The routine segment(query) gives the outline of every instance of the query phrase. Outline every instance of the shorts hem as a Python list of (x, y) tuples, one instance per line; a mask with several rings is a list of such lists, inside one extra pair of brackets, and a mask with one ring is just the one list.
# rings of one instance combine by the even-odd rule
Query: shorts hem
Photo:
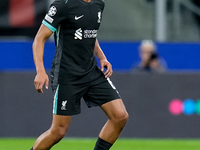
[(98, 107), (102, 106), (102, 105), (115, 100), (120, 99), (122, 98), (120, 97), (116, 98), (111, 100), (105, 101), (97, 106), (100, 106)]
[(63, 114), (59, 114), (57, 113), (58, 114), (53, 113), (54, 115), (65, 116), (71, 116), (78, 115), (82, 112), (76, 112), (78, 113), (65, 114), (61, 113)]

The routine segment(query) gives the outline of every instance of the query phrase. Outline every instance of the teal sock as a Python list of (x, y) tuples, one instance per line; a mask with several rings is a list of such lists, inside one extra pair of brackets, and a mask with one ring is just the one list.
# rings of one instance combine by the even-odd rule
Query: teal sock
[(33, 148), (29, 149), (32, 150), (33, 150)]
[(95, 146), (94, 150), (109, 150), (113, 144), (112, 144), (108, 142), (103, 140), (104, 139), (99, 138), (98, 139)]

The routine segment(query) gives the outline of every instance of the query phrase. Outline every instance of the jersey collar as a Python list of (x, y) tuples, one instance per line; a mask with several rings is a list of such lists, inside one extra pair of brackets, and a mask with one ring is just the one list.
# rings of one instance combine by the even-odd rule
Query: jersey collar
[(78, 0), (85, 4), (92, 4), (93, 2), (93, 0), (90, 1), (92, 2), (87, 2), (83, 0)]

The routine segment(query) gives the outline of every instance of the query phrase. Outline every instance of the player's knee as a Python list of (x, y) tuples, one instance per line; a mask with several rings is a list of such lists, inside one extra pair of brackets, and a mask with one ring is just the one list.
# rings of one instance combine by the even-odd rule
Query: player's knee
[(121, 123), (125, 125), (127, 123), (129, 116), (127, 112), (123, 112), (121, 115), (120, 120)]
[(56, 142), (60, 140), (64, 137), (66, 133), (66, 129), (62, 128), (63, 127), (59, 127), (57, 128), (53, 128), (51, 129), (51, 133), (52, 137), (55, 139), (55, 143)]
[(66, 132), (65, 130), (59, 130), (58, 133), (59, 139), (61, 139), (65, 136)]
[(117, 114), (114, 118), (114, 122), (118, 123), (116, 124), (122, 124), (120, 125), (124, 126), (128, 120), (129, 116), (127, 112), (125, 111), (123, 112), (121, 112)]

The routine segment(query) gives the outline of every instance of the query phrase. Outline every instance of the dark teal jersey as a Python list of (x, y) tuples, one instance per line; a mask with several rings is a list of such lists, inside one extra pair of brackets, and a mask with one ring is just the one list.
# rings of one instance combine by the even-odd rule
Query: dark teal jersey
[(55, 33), (56, 52), (52, 63), (51, 76), (52, 83), (67, 84), (79, 84), (89, 82), (96, 79), (100, 76), (104, 77), (103, 74), (96, 65), (96, 60), (94, 54), (94, 48), (96, 39), (102, 18), (102, 14), (104, 7), (104, 0), (92, 0), (88, 3), (82, 0), (56, 0), (51, 4), (50, 8), (43, 21), (43, 24)]

